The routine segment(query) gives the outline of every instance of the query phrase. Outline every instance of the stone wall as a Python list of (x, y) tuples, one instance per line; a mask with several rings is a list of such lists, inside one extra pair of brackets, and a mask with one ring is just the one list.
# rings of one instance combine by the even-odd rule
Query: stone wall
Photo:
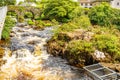
[(0, 7), (0, 40), (1, 38), (2, 32), (5, 20), (7, 12), (7, 6), (3, 6), (5, 7)]

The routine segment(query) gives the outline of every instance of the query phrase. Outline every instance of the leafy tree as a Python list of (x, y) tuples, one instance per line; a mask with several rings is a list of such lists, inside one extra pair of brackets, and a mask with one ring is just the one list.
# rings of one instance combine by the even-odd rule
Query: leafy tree
[(56, 19), (57, 21), (66, 22), (74, 18), (75, 17), (82, 15), (81, 14), (81, 9), (78, 3), (71, 0), (45, 0), (41, 2), (45, 3), (44, 7), (46, 8), (43, 10), (43, 12), (44, 18), (49, 19)]
[(0, 0), (0, 6), (11, 5), (15, 5), (16, 4), (16, 0)]
[(112, 23), (113, 17), (114, 19), (114, 14), (111, 13), (113, 13), (113, 9), (111, 8), (109, 4), (105, 3), (103, 3), (99, 5), (92, 8), (90, 14), (89, 12), (89, 17), (91, 21), (93, 24), (97, 24), (101, 26), (110, 26)]

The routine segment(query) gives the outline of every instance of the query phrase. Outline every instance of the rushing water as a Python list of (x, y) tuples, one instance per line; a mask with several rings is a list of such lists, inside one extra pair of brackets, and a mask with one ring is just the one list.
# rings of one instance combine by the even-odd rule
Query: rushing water
[[(47, 53), (45, 45), (47, 40), (48, 40), (51, 38), (52, 34), (52, 27), (45, 28), (45, 29), (41, 31), (34, 30), (31, 28), (19, 27), (15, 27), (12, 29), (11, 38), (11, 44), (10, 48), (6, 48), (5, 55), (3, 58), (6, 62), (2, 67), (1, 65), (0, 80), (91, 80), (88, 76), (84, 74), (84, 70), (79, 69), (75, 67), (68, 65), (67, 66), (67, 61), (62, 59), (58, 57), (54, 57), (51, 55)], [(9, 49), (12, 51), (12, 56), (10, 56), (8, 55)], [(36, 56), (35, 53), (35, 51), (38, 51), (37, 54), (39, 53), (40, 54)]]

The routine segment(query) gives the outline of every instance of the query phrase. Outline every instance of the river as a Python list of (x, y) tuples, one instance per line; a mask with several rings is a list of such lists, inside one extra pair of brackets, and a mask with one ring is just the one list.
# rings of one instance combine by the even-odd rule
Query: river
[[(49, 40), (52, 36), (53, 35), (52, 30), (53, 29), (52, 27), (48, 27), (43, 30), (39, 31), (40, 30), (33, 30), (32, 28), (24, 27), (19, 27), (15, 26), (17, 27), (13, 27), (11, 34), (11, 44), (9, 48), (6, 48), (5, 52), (5, 56), (3, 58), (6, 62), (5, 64), (1, 66), (0, 76), (0, 80), (93, 80), (86, 75), (84, 70), (68, 65), (67, 61), (59, 57), (55, 57), (47, 53), (45, 43), (46, 45), (47, 40)], [(7, 55), (9, 54), (9, 50), (13, 51), (11, 56)]]

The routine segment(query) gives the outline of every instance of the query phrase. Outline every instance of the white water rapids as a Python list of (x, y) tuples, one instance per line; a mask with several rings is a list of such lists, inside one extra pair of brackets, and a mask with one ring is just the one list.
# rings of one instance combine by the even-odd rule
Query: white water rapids
[[(45, 28), (45, 29), (41, 31), (34, 30), (31, 28), (19, 27), (15, 27), (12, 29), (11, 38), (11, 44), (10, 48), (6, 48), (5, 55), (3, 58), (6, 62), (4, 65), (2, 65), (0, 69), (1, 69), (0, 76), (0, 80), (91, 80), (88, 76), (84, 74), (84, 71), (75, 67), (68, 65), (67, 66), (67, 61), (62, 59), (58, 57), (54, 57), (51, 55), (47, 53), (46, 48), (44, 45), (46, 44), (46, 41), (50, 39), (52, 35), (52, 27)], [(10, 49), (12, 51), (12, 56), (9, 56), (8, 54), (8, 50)], [(36, 52), (38, 54), (35, 54), (35, 50)]]

